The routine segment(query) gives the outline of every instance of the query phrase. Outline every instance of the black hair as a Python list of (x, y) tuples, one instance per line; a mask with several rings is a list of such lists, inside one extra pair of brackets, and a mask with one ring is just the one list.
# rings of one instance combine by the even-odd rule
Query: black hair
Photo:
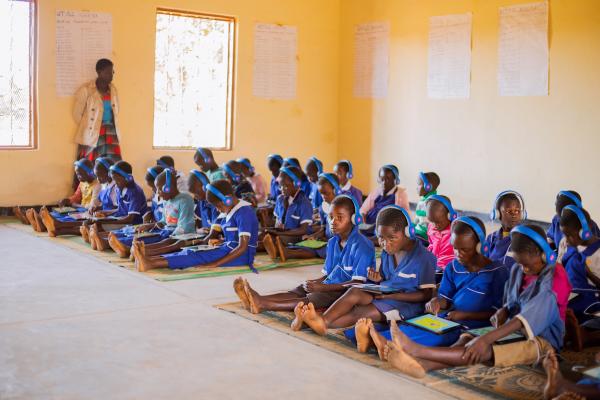
[(236, 160), (231, 160), (226, 163), (233, 171), (235, 173), (241, 177), (242, 173), (243, 164), (239, 162)]
[(334, 206), (338, 206), (344, 208), (352, 215), (360, 212), (361, 211), (355, 209), (355, 206), (353, 201), (347, 195), (344, 195), (340, 196), (336, 196), (332, 202), (332, 207)]
[[(574, 201), (570, 198), (564, 195), (559, 193), (556, 198), (557, 206), (561, 209), (568, 205), (576, 205)], [(567, 192), (571, 194), (571, 195), (575, 197), (581, 202), (582, 200), (581, 195), (577, 192), (572, 190), (568, 190), (564, 192)]]
[(424, 174), (426, 178), (431, 185), (432, 187), (430, 191), (432, 191), (436, 190), (439, 186), (440, 182), (440, 178), (438, 174), (434, 172), (426, 172)]
[[(434, 201), (440, 204), (445, 208), (447, 209), (446, 205), (443, 203), (439, 201), (434, 198), (429, 198), (427, 201), (427, 202)], [(444, 199), (449, 203), (452, 204), (450, 198), (444, 195), (437, 195), (440, 197)], [(448, 211), (450, 211), (449, 209)]]
[[(327, 184), (327, 185), (331, 186), (334, 191), (335, 191), (335, 188), (327, 178), (323, 176), (320, 176), (318, 180), (318, 184), (321, 185)], [(333, 179), (339, 187), (339, 178), (334, 174), (329, 174), (330, 179), (332, 177)]]
[(132, 174), (132, 167), (128, 162), (121, 160), (116, 163), (115, 166), (127, 173), (130, 174)]
[(197, 170), (196, 169), (196, 173), (191, 173), (190, 174), (188, 177), (188, 184), (190, 183), (191, 179), (193, 179), (197, 181), (203, 185), (204, 184), (196, 175), (197, 172), (198, 173), (204, 176), (207, 182), (210, 182), (209, 178), (207, 176), (204, 172)]
[(512, 201), (516, 201), (520, 203), (521, 205), (520, 200), (518, 196), (514, 193), (510, 192), (508, 192), (499, 197), (496, 203), (497, 210), (499, 211), (501, 207), (504, 202)]
[(290, 157), (286, 159), (284, 159), (283, 166), (290, 167), (295, 167), (297, 164), (299, 167), (300, 163), (298, 159), (294, 157)]
[[(165, 182), (162, 184), (166, 183), (166, 175), (167, 177), (166, 171), (168, 171), (163, 169), (157, 176), (156, 179), (157, 182)], [(170, 184), (172, 188), (173, 187), (177, 185), (177, 178), (175, 174), (173, 173), (171, 173), (171, 180)]]
[[(202, 150), (203, 152), (209, 159), (213, 159), (214, 160), (213, 154), (211, 149), (204, 147), (202, 147), (198, 149), (203, 149)], [(197, 154), (198, 153), (202, 156), (202, 155), (199, 150), (197, 150)], [(206, 162), (203, 157), (202, 157), (204, 161)]]
[(97, 60), (95, 68), (97, 73), (108, 67), (112, 67), (113, 66), (113, 62), (111, 60), (104, 58)]
[(161, 156), (158, 160), (162, 161), (164, 163), (170, 167), (173, 168), (175, 167), (175, 163), (173, 157), (166, 155), (165, 156)]
[(273, 163), (278, 165), (280, 169), (282, 167), (282, 163), (278, 158), (274, 157), (270, 157), (268, 160), (268, 165), (270, 168)]
[(395, 232), (404, 231), (408, 223), (408, 222), (404, 214), (398, 209), (394, 207), (383, 208), (377, 215), (376, 220), (376, 226), (388, 226), (393, 228)]
[[(539, 245), (532, 239), (528, 236), (517, 232), (511, 232), (511, 243), (510, 248), (512, 252), (519, 253), (526, 253), (530, 254), (539, 255), (543, 253), (543, 251)], [(533, 230), (545, 241), (546, 235), (544, 231), (541, 227), (536, 225), (532, 224), (524, 224), (522, 225)]]
[[(157, 173), (157, 178), (164, 170), (165, 169), (161, 166), (157, 165), (157, 166), (150, 167)], [(155, 178), (150, 172), (146, 172), (145, 179), (146, 181), (150, 182), (150, 181), (154, 182)]]
[[(304, 176), (305, 176), (303, 172), (303, 171), (296, 167), (292, 166), (287, 166), (286, 168), (290, 170), (297, 178), (297, 180), (301, 182)], [(283, 174), (287, 180), (288, 178), (293, 184), (294, 180), (285, 173), (284, 173), (280, 171), (280, 175)]]
[[(477, 234), (473, 228), (469, 225), (457, 219), (451, 226), (451, 231), (453, 234), (460, 235), (470, 234), (474, 236), (477, 242), (479, 242), (479, 238)], [(473, 220), (480, 228), (482, 232), (484, 237), (486, 236), (486, 231), (484, 223), (478, 218), (474, 216), (469, 216), (469, 218)]]
[[(580, 220), (576, 213), (571, 210), (567, 209), (563, 209), (561, 213), (560, 220), (560, 226), (570, 228), (578, 231), (583, 228)], [(585, 209), (581, 209), (588, 227), (590, 226), (590, 219), (591, 221), (590, 215)]]
[[(234, 196), (234, 190), (232, 184), (227, 180), (221, 179), (213, 182), (210, 185), (214, 187), (219, 191), (225, 196)], [(224, 202), (212, 192), (207, 190), (207, 194), (206, 192), (208, 202), (214, 205), (217, 203)]]
[(110, 166), (107, 168), (105, 165), (97, 159), (95, 161), (95, 167), (99, 168), (108, 172), (108, 169), (111, 166), (115, 163), (114, 162), (111, 158), (106, 157), (102, 159)]
[(86, 158), (82, 158), (78, 160), (78, 162), (83, 164), (87, 167), (91, 169), (93, 169), (94, 165), (94, 163), (90, 160)]
[(338, 168), (343, 168), (346, 172), (347, 174), (350, 170), (350, 166), (348, 162), (346, 161), (340, 161), (336, 164)]

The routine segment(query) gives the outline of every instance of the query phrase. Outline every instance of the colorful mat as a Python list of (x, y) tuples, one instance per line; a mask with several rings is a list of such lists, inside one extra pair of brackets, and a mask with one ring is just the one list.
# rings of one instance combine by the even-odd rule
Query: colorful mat
[[(478, 399), (482, 398), (528, 400), (540, 399), (546, 379), (543, 369), (525, 366), (502, 368), (487, 367), (480, 365), (465, 367), (455, 367), (428, 373), (424, 379), (416, 380), (405, 376), (390, 367), (387, 363), (380, 360), (374, 350), (367, 354), (358, 353), (354, 345), (343, 336), (343, 330), (332, 331), (326, 336), (320, 336), (309, 330), (295, 332), (290, 329), (290, 324), (293, 319), (293, 312), (266, 312), (256, 315), (250, 313), (243, 308), (240, 302), (216, 305), (215, 307), (258, 323), (342, 355), (353, 360), (381, 369), (418, 383), (445, 394), (462, 399)], [(573, 365), (593, 365), (594, 354), (599, 351), (597, 347), (578, 353), (565, 351), (561, 354), (566, 361), (561, 363), (561, 370), (570, 371)]]
[[(111, 250), (107, 250), (103, 252), (96, 251), (91, 248), (89, 244), (84, 242), (80, 236), (69, 236), (49, 237), (47, 233), (40, 233), (36, 232), (28, 225), (21, 224), (18, 220), (11, 218), (0, 218), (0, 223), (10, 228), (33, 235), (37, 237), (44, 238), (60, 244), (70, 248), (93, 256), (115, 265), (134, 271), (136, 271), (135, 266), (133, 262), (119, 257)], [(213, 277), (243, 274), (252, 272), (248, 266), (241, 266), (239, 267), (201, 268), (190, 268), (183, 270), (173, 270), (166, 268), (156, 269), (142, 273), (162, 282)], [(322, 259), (291, 260), (284, 262), (273, 262), (267, 255), (261, 254), (255, 257), (255, 269), (260, 272), (280, 268), (294, 268), (324, 264)]]

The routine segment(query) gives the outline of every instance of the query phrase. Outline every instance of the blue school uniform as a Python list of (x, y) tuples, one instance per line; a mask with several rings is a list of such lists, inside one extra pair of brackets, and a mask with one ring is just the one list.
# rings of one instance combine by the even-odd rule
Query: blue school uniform
[[(328, 215), (324, 212), (322, 207), (323, 203), (319, 207), (320, 224), (324, 229), (325, 238), (328, 240), (333, 236), (330, 225), (328, 221)], [(327, 245), (317, 249), (314, 249), (302, 246), (295, 245), (291, 245), (290, 248), (299, 248), (312, 251), (314, 256), (320, 258), (325, 259), (327, 255)]]
[(312, 205), (304, 193), (300, 189), (294, 197), (290, 205), (289, 198), (284, 196), (283, 194), (279, 195), (274, 210), (274, 214), (278, 223), (282, 223), (286, 230), (295, 229), (306, 223), (311, 224), (312, 222)]
[(254, 191), (251, 185), (248, 181), (244, 179), (234, 186), (234, 193), (237, 198), (240, 199), (245, 195), (252, 194), (254, 194)]
[(319, 209), (321, 205), (323, 200), (321, 195), (318, 189), (318, 183), (312, 183), (311, 181), (311, 188), (309, 198), (311, 202), (313, 209)]
[(218, 217), (220, 213), (215, 207), (206, 200), (200, 200), (196, 201), (195, 212), (197, 219), (201, 221), (201, 228), (210, 228), (212, 224), (216, 222)]
[(239, 238), (242, 236), (249, 236), (249, 244), (245, 252), (235, 259), (221, 266), (224, 267), (249, 265), (254, 271), (253, 263), (256, 251), (258, 236), (258, 221), (253, 207), (247, 202), (241, 200), (228, 213), (221, 225), (225, 238), (224, 243), (215, 249), (200, 251), (195, 251), (188, 249), (183, 250), (179, 252), (168, 254), (161, 256), (168, 261), (169, 268), (174, 269), (183, 269), (198, 265), (202, 265), (212, 263), (226, 256), (239, 245)]
[(359, 207), (362, 205), (363, 201), (363, 196), (361, 191), (357, 188), (353, 186), (352, 186), (349, 181), (345, 186), (341, 188), (341, 194), (344, 194), (349, 195), (354, 197), (358, 203)]
[(158, 193), (154, 193), (154, 194), (151, 200), (151, 206), (150, 210), (155, 221), (157, 222), (162, 220), (163, 218), (163, 212), (164, 204), (163, 200), (160, 199)]
[[(50, 211), (50, 215), (55, 219), (61, 222), (73, 222), (77, 220), (68, 214), (62, 214), (58, 212), (54, 211)], [(72, 212), (78, 213), (82, 213), (88, 211), (88, 209), (84, 207), (74, 207), (75, 209), (76, 210)]]
[(277, 199), (280, 194), (280, 186), (276, 178), (272, 176), (271, 178), (270, 187), (270, 191), (268, 199), (269, 200), (275, 203)]
[[(549, 240), (554, 243), (557, 248), (559, 244), (563, 237), (563, 233), (560, 229), (560, 216), (554, 215), (550, 226), (548, 230), (546, 235)], [(594, 220), (590, 220), (590, 229), (592, 233), (596, 236), (600, 236), (600, 229)]]
[(489, 243), (490, 249), (488, 257), (493, 261), (500, 260), (506, 267), (510, 268), (516, 262), (513, 258), (507, 255), (511, 243), (511, 239), (510, 234), (506, 235), (505, 236), (501, 227), (499, 230), (492, 233), (487, 236), (486, 241)]
[(572, 287), (572, 292), (578, 295), (570, 300), (568, 305), (574, 312), (579, 322), (584, 322), (593, 318), (595, 313), (600, 311), (600, 290), (588, 281), (586, 270), (586, 259), (591, 256), (600, 249), (600, 241), (597, 241), (580, 252), (574, 251), (563, 257), (563, 263)]
[[(439, 314), (442, 318), (446, 317), (449, 311), (455, 310), (469, 312), (475, 312), (496, 311), (502, 307), (504, 288), (509, 275), (508, 268), (500, 261), (494, 261), (477, 272), (469, 272), (467, 268), (455, 259), (446, 266), (438, 292), (438, 297), (447, 299), (451, 304), (451, 310)], [(399, 328), (414, 341), (420, 344), (430, 346), (449, 346), (455, 343), (461, 334), (461, 330), (456, 330), (440, 335), (428, 332), (418, 328), (402, 324)], [(490, 325), (489, 320), (466, 320), (456, 322), (470, 329), (485, 327)], [(390, 332), (387, 330), (382, 334), (391, 341)]]
[[(434, 255), (421, 245), (419, 241), (415, 241), (412, 249), (402, 257), (402, 258), (397, 266), (395, 262), (394, 256), (383, 251), (381, 255), (381, 272), (384, 278), (380, 284), (394, 289), (399, 292), (415, 292), (420, 289), (435, 288), (435, 279), (436, 259)], [(414, 303), (388, 299), (383, 299), (379, 300), (375, 299), (372, 304), (390, 320), (393, 319), (408, 319), (424, 313), (424, 302)]]
[(508, 311), (510, 319), (517, 318), (522, 321), (524, 335), (530, 340), (538, 336), (549, 342), (556, 351), (561, 351), (565, 330), (564, 322), (560, 317), (556, 296), (552, 289), (555, 267), (546, 266), (544, 270), (536, 280), (524, 289), (522, 289), (524, 281), (524, 273), (522, 268), (519, 264), (515, 264), (510, 273), (504, 296), (504, 306)]
[(397, 187), (394, 187), (391, 191), (386, 194), (378, 195), (375, 199), (373, 208), (366, 213), (365, 223), (373, 226), (366, 230), (361, 231), (368, 236), (373, 236), (375, 227), (376, 218), (380, 210), (385, 207), (391, 205), (395, 204), (395, 199)]
[(335, 235), (328, 241), (327, 248), (327, 255), (322, 273), (326, 278), (322, 283), (329, 284), (340, 284), (354, 280), (366, 282), (367, 278), (367, 272), (369, 268), (374, 268), (376, 264), (374, 245), (370, 240), (360, 233), (357, 227), (354, 227), (346, 242), (342, 248), (340, 235)]
[(307, 197), (307, 199), (310, 195), (312, 190), (312, 186), (311, 183), (305, 175), (301, 178), (301, 184), (300, 189)]
[(106, 184), (102, 184), (102, 188), (98, 194), (98, 198), (101, 203), (102, 210), (113, 210), (117, 208), (117, 187), (114, 181)]
[(134, 215), (133, 225), (142, 223), (142, 217), (147, 211), (147, 205), (144, 192), (141, 187), (134, 182), (132, 182), (122, 190), (117, 187), (117, 199), (118, 197), (117, 211), (112, 215), (115, 217), (125, 217), (129, 215)]

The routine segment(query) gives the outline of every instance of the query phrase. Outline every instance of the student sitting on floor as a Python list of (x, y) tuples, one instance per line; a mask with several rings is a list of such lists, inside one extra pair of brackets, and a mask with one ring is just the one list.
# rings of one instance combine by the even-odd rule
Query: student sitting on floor
[[(558, 253), (558, 260), (561, 261), (564, 255), (569, 251), (574, 251), (574, 249), (570, 248), (563, 239), (563, 235), (560, 229), (560, 220), (562, 209), (568, 205), (574, 205), (582, 209), (583, 209), (581, 196), (577, 192), (570, 190), (562, 190), (557, 194), (555, 202), (555, 209), (556, 213), (547, 232), (547, 239), (553, 249), (557, 249)], [(600, 237), (600, 229), (596, 223), (592, 220), (590, 223), (590, 229), (593, 234)]]
[(374, 236), (374, 228), (377, 215), (381, 209), (389, 205), (394, 204), (399, 206), (407, 210), (409, 209), (409, 202), (406, 188), (400, 185), (400, 179), (398, 170), (396, 166), (390, 164), (386, 164), (379, 169), (378, 176), (378, 187), (368, 195), (361, 207), (360, 212), (366, 224), (371, 226), (367, 229), (361, 230), (362, 233), (368, 236)]
[(419, 172), (419, 177), (417, 183), (417, 192), (420, 197), (420, 199), (416, 206), (414, 223), (417, 236), (423, 243), (424, 245), (429, 246), (427, 231), (428, 233), (427, 208), (427, 202), (430, 196), (437, 194), (437, 189), (440, 183), (440, 177), (434, 172)]
[[(194, 202), (192, 196), (186, 192), (179, 192), (177, 185), (177, 178), (172, 169), (165, 169), (162, 173), (158, 175), (155, 181), (159, 196), (164, 200), (162, 218), (161, 220), (154, 223), (143, 224), (131, 229), (124, 228), (120, 230), (109, 232), (108, 237), (108, 243), (113, 250), (122, 258), (129, 257), (132, 244), (134, 239), (147, 243), (156, 243), (175, 235), (195, 233)], [(143, 232), (151, 232), (156, 235), (135, 239), (135, 235)]]
[(298, 169), (300, 173), (300, 179), (301, 183), (300, 190), (304, 193), (307, 198), (309, 197), (312, 189), (312, 187), (308, 178), (300, 166), (299, 160), (294, 157), (289, 157), (284, 159), (282, 166), (285, 167), (293, 167)]
[(239, 199), (245, 200), (256, 207), (257, 203), (252, 186), (246, 179), (242, 173), (242, 164), (234, 160), (231, 160), (223, 165), (223, 170), (225, 174), (225, 179), (229, 180), (233, 187), (235, 196)]
[(277, 199), (274, 211), (275, 219), (276, 217), (275, 227), (271, 228), (265, 228), (265, 234), (262, 238), (262, 244), (269, 255), (273, 260), (285, 253), (283, 247), (289, 243), (293, 243), (299, 241), (302, 236), (309, 233), (309, 228), (312, 222), (312, 206), (305, 194), (301, 189), (301, 171), (295, 167), (282, 167), (278, 179), (279, 185), (281, 189), (281, 193)]
[[(96, 204), (101, 187), (93, 171), (94, 166), (90, 160), (83, 158), (74, 163), (75, 172), (80, 183), (73, 195), (67, 198), (63, 199), (58, 203), (59, 207), (75, 207), (77, 212), (86, 212)], [(26, 216), (28, 221), (36, 232), (43, 232), (47, 230), (42, 218), (35, 209), (31, 208), (26, 211)], [(49, 213), (45, 207), (41, 210), (47, 215), (46, 220), (52, 222), (50, 216), (59, 221), (64, 222), (71, 222), (75, 221), (73, 218), (53, 211)], [(52, 225), (49, 231), (50, 236), (55, 236), (56, 231)]]
[[(495, 329), (481, 336), (474, 338), (467, 334), (463, 335), (457, 344), (451, 347), (427, 347), (414, 342), (392, 323), (391, 330), (392, 341), (387, 343), (381, 352), (393, 367), (408, 375), (419, 378), (425, 376), (425, 371), (444, 368), (482, 363), (499, 367), (539, 364), (546, 353), (551, 350), (559, 351), (562, 346), (565, 327), (559, 309), (559, 303), (566, 303), (570, 291), (568, 287), (557, 293), (552, 289), (555, 270), (556, 255), (545, 240), (545, 231), (534, 225), (525, 224), (515, 227), (512, 232), (511, 250), (516, 263), (511, 270), (504, 297), (504, 306), (494, 314), (491, 320)], [(496, 341), (516, 332), (522, 333), (528, 340), (496, 345)], [(379, 345), (386, 340), (382, 337), (374, 341)]]
[(101, 185), (101, 188), (99, 192), (97, 202), (90, 211), (109, 210), (113, 210), (117, 208), (117, 187), (114, 181), (110, 178), (109, 167), (115, 163), (110, 158), (104, 157), (100, 157), (96, 159), (94, 167), (94, 172)]
[(256, 250), (258, 235), (258, 221), (253, 207), (245, 201), (239, 199), (234, 195), (232, 185), (226, 180), (218, 180), (206, 186), (208, 201), (226, 216), (221, 226), (226, 240), (216, 248), (201, 250), (185, 249), (179, 252), (167, 254), (155, 257), (149, 257), (139, 252), (140, 244), (136, 242), (133, 246), (137, 270), (142, 272), (157, 268), (183, 269), (193, 267), (210, 268), (236, 266), (248, 266), (254, 270), (253, 264)]
[(283, 159), (280, 155), (276, 154), (270, 154), (267, 158), (268, 167), (272, 175), (270, 183), (270, 189), (268, 199), (270, 202), (274, 204), (280, 194), (280, 189), (278, 179), (280, 173), (280, 169), (283, 164)]
[(489, 257), (492, 260), (501, 260), (507, 267), (511, 267), (515, 261), (507, 254), (509, 250), (511, 239), (510, 233), (513, 228), (524, 221), (527, 215), (523, 198), (518, 192), (512, 190), (508, 190), (500, 193), (496, 196), (490, 216), (491, 221), (500, 221), (501, 227), (499, 230), (488, 235), (487, 240), (490, 246)]
[(124, 161), (120, 161), (110, 167), (110, 176), (117, 185), (118, 209), (108, 217), (101, 217), (94, 219), (95, 223), (89, 227), (89, 238), (92, 248), (101, 252), (108, 247), (107, 243), (108, 233), (106, 230), (117, 229), (125, 225), (133, 225), (142, 223), (142, 216), (147, 212), (147, 205), (145, 195), (143, 190), (134, 180), (130, 164)]
[(429, 222), (428, 229), (428, 239), (429, 245), (427, 249), (437, 258), (437, 270), (438, 278), (441, 279), (441, 274), (446, 266), (454, 257), (454, 251), (450, 242), (451, 234), (451, 222), (455, 220), (458, 216), (457, 212), (454, 210), (450, 200), (448, 197), (436, 194), (429, 197), (427, 204), (427, 218)]
[(244, 306), (253, 313), (259, 313), (267, 310), (290, 311), (302, 304), (309, 303), (318, 309), (327, 308), (337, 300), (348, 289), (344, 285), (350, 283), (364, 283), (367, 278), (367, 269), (375, 266), (375, 255), (374, 246), (358, 230), (356, 224), (356, 210), (354, 202), (349, 196), (341, 195), (333, 200), (329, 216), (331, 228), (333, 235), (327, 244), (328, 250), (321, 277), (307, 281), (291, 291), (272, 295), (260, 295), (250, 287), (247, 281), (237, 277), (234, 283), (234, 288)]
[(157, 222), (162, 220), (163, 205), (163, 199), (160, 198), (158, 191), (155, 185), (155, 180), (161, 172), (165, 169), (161, 166), (154, 166), (149, 168), (148, 167), (145, 177), (145, 181), (147, 186), (151, 188), (152, 192), (152, 196), (150, 200), (150, 208), (143, 216), (143, 222), (146, 223)]
[(334, 167), (334, 172), (338, 177), (339, 183), (342, 190), (342, 194), (347, 194), (351, 195), (355, 198), (359, 205), (362, 205), (363, 199), (362, 191), (352, 185), (350, 181), (354, 176), (351, 162), (348, 160), (340, 160)]
[(177, 182), (177, 186), (180, 192), (185, 192), (187, 189), (187, 178), (183, 172), (179, 171), (175, 168), (175, 162), (172, 156), (165, 155), (160, 157), (156, 162), (156, 165), (166, 169), (170, 168), (176, 175)]
[(435, 257), (422, 246), (414, 237), (414, 228), (407, 211), (395, 205), (390, 205), (381, 210), (377, 218), (376, 231), (383, 249), (381, 271), (376, 271), (374, 267), (368, 271), (368, 280), (395, 289), (397, 293), (375, 295), (357, 288), (352, 288), (348, 291), (321, 315), (316, 312), (313, 304), (299, 304), (295, 311), (296, 319), (292, 329), (299, 329), (303, 322), (320, 335), (326, 334), (329, 328), (340, 328), (352, 326), (362, 318), (369, 318), (375, 322), (411, 318), (423, 313), (425, 303), (431, 299), (435, 283)]
[(256, 199), (257, 204), (263, 204), (267, 200), (266, 183), (264, 179), (260, 174), (255, 171), (255, 169), (248, 158), (240, 158), (236, 160), (241, 164), (241, 172), (245, 179), (250, 183)]
[[(326, 173), (319, 176), (318, 186), (320, 194), (323, 200), (319, 208), (319, 225), (313, 225), (314, 233), (303, 236), (303, 240), (323, 240), (328, 241), (332, 236), (330, 225), (328, 221), (328, 217), (331, 210), (331, 205), (334, 198), (341, 193), (336, 174)], [(288, 247), (282, 246), (280, 250), (280, 256), (283, 261), (294, 258), (298, 259), (321, 258), (325, 259), (327, 254), (327, 246), (325, 245), (317, 249), (308, 247), (297, 243)]]
[[(546, 355), (543, 362), (543, 366), (547, 376), (546, 383), (544, 387), (543, 398), (545, 400), (557, 399), (564, 400), (595, 400), (600, 399), (600, 380), (586, 377), (575, 384), (564, 378), (560, 370), (558, 359), (555, 351), (551, 350)], [(600, 364), (600, 352), (595, 355), (595, 362)]]
[(194, 155), (194, 161), (197, 166), (205, 173), (211, 182), (222, 179), (226, 179), (223, 170), (219, 167), (214, 158), (213, 154), (211, 150), (207, 148), (199, 147)]
[(313, 156), (314, 157), (309, 158), (305, 167), (305, 173), (311, 185), (311, 190), (309, 196), (309, 200), (310, 200), (314, 210), (318, 210), (322, 202), (322, 198), (318, 188), (319, 187), (318, 180), (319, 182), (319, 177), (323, 172), (323, 165), (320, 160)]
[[(456, 256), (446, 267), (437, 295), (426, 304), (425, 311), (437, 315), (444, 310), (440, 317), (459, 323), (467, 329), (481, 328), (489, 325), (489, 319), (502, 305), (505, 284), (508, 278), (508, 268), (499, 261), (492, 261), (487, 256), (489, 245), (485, 239), (485, 226), (479, 218), (463, 216), (452, 222), (452, 243)], [(443, 334), (436, 334), (408, 325), (403, 325), (399, 328), (414, 341), (419, 344), (433, 346), (450, 346), (458, 340), (461, 332), (460, 328)], [(368, 319), (362, 319), (356, 325), (354, 331), (359, 352), (366, 352), (373, 342), (370, 332), (373, 322)], [(387, 340), (391, 340), (390, 330), (381, 333)]]

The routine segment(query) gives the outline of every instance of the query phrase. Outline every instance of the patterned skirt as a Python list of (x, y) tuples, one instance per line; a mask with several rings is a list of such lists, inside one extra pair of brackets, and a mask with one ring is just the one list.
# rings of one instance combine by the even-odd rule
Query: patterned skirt
[(93, 162), (99, 157), (105, 157), (113, 159), (115, 161), (121, 160), (121, 152), (117, 134), (114, 125), (102, 125), (100, 129), (98, 141), (95, 147), (82, 145), (79, 145), (78, 152), (78, 159), (86, 158)]

